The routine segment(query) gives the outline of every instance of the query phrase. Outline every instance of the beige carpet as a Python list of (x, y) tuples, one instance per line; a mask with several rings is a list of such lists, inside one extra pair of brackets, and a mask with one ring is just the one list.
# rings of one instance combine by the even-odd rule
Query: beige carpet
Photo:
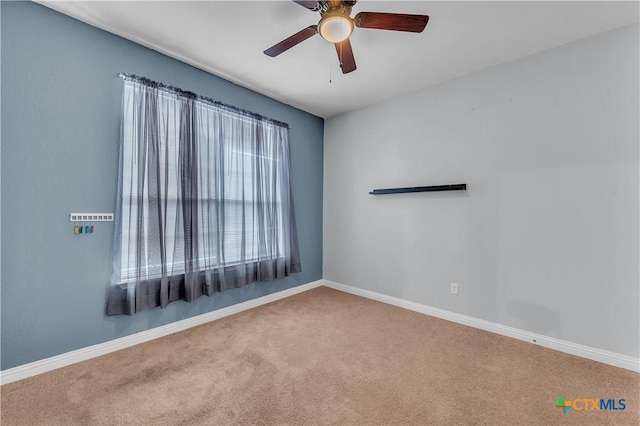
[[(289, 298), (154, 341), (1, 387), (2, 425), (77, 424), (123, 425), (308, 424), (484, 424), (488, 425), (561, 424), (639, 424), (639, 374), (587, 360), (322, 287)], [(568, 400), (579, 398), (625, 398), (625, 411), (570, 411), (566, 414), (555, 408), (559, 395)]]

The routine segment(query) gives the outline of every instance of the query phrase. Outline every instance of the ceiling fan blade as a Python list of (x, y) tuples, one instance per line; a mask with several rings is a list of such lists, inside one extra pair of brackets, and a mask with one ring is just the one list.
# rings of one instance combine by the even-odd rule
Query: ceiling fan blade
[(296, 3), (304, 7), (313, 11), (317, 11), (321, 8), (321, 4), (317, 1), (304, 1), (292, 0)]
[(355, 58), (353, 53), (349, 38), (348, 38), (343, 41), (338, 43), (334, 43), (339, 60), (340, 64), (343, 74), (349, 73), (356, 70)]
[(355, 16), (354, 21), (356, 27), (364, 28), (388, 30), (411, 32), (419, 33), (423, 31), (429, 19), (428, 15), (397, 14), (393, 13), (361, 12)]
[(282, 53), (316, 34), (317, 32), (317, 27), (315, 24), (304, 29), (282, 41), (278, 43), (264, 51), (267, 56), (274, 57)]

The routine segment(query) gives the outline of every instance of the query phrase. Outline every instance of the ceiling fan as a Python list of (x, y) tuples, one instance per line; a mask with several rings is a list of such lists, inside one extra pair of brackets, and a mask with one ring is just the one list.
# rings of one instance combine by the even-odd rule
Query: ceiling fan
[(350, 1), (295, 1), (294, 2), (310, 10), (320, 12), (321, 18), (317, 25), (312, 25), (287, 38), (264, 51), (265, 54), (271, 57), (275, 57), (314, 35), (318, 32), (322, 38), (335, 45), (343, 74), (354, 71), (356, 67), (355, 60), (349, 38), (355, 27), (421, 33), (424, 29), (429, 19), (427, 15), (400, 14), (392, 13), (368, 12), (360, 12), (354, 18), (350, 17), (352, 8), (358, 0)]

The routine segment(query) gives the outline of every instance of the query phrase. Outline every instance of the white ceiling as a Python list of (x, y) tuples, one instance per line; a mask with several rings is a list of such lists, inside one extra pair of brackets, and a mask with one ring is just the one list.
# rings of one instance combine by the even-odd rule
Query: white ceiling
[(352, 16), (361, 11), (372, 11), (425, 14), (431, 16), (424, 33), (418, 34), (355, 28), (351, 40), (358, 69), (350, 74), (341, 74), (334, 47), (317, 35), (274, 58), (263, 55), (263, 50), (319, 20), (319, 14), (289, 1), (51, 1), (42, 4), (97, 27), (116, 34), (251, 89), (319, 116), (327, 118), (453, 78), (605, 31), (631, 24), (639, 21), (639, 5), (637, 1), (618, 2), (602, 1), (541, 2), (427, 1), (384, 1), (362, 0), (354, 6)]

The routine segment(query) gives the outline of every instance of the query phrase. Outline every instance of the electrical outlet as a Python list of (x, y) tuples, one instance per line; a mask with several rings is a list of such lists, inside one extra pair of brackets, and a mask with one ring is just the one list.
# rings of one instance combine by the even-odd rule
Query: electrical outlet
[(451, 283), (450, 288), (451, 293), (457, 295), (458, 293), (458, 284), (456, 283)]

